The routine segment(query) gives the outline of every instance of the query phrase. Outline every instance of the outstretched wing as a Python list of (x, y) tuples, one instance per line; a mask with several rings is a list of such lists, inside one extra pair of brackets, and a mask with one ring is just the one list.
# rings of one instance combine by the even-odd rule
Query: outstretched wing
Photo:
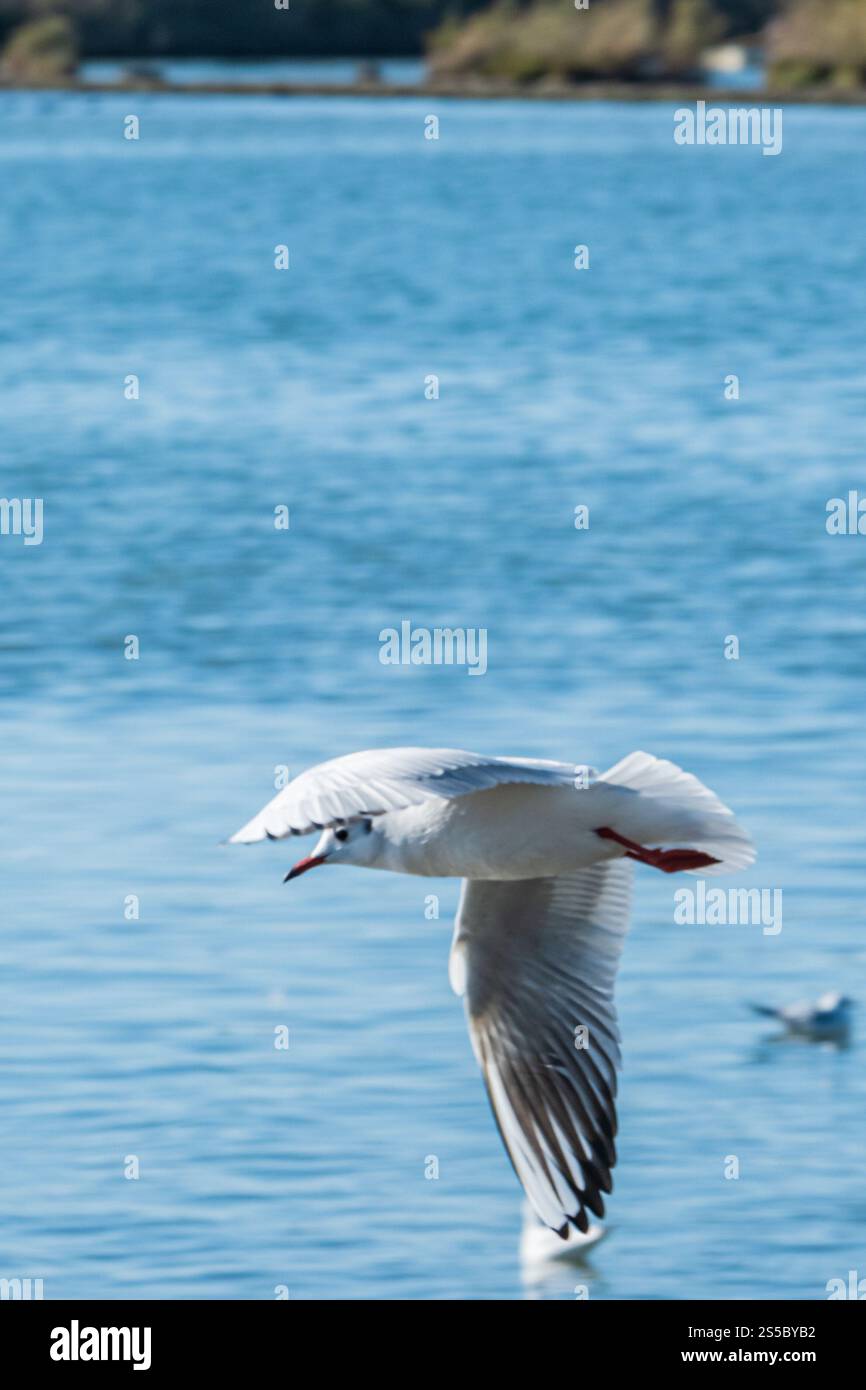
[(312, 833), (350, 820), (405, 808), (432, 797), (451, 798), (508, 783), (519, 782), (564, 785), (574, 782), (576, 768), (574, 764), (518, 758), (493, 758), (458, 750), (413, 748), (397, 748), (358, 752), (322, 763), (299, 775), (231, 838), (228, 843), (246, 843)]
[(616, 1071), (621, 1057), (613, 996), (614, 979), (630, 913), (632, 865), (621, 858), (561, 877), (504, 882), (466, 880), (456, 923), (450, 971), (454, 991), (465, 994), (470, 1035), (505, 1147), (533, 1208), (547, 1225), (564, 1236), (570, 1221), (584, 1233), (589, 1226), (587, 1211), (603, 1216), (602, 1194), (612, 1191), (611, 1171), (615, 1163)]

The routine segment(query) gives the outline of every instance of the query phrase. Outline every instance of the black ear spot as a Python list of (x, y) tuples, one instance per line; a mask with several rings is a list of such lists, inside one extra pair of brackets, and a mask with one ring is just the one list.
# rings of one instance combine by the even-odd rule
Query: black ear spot
[(365, 833), (371, 833), (373, 825), (372, 818), (365, 818), (362, 823)]

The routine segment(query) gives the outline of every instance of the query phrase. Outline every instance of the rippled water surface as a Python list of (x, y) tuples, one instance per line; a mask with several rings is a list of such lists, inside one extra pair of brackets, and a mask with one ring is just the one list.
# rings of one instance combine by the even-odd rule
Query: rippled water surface
[[(862, 894), (866, 539), (826, 534), (826, 501), (866, 484), (863, 459), (866, 112), (798, 108), (786, 110), (783, 153), (674, 146), (671, 107), (439, 102), (440, 141), (423, 139), (427, 102), (3, 95), (0, 140), (4, 496), (44, 498), (44, 543), (0, 536), (4, 798), (0, 1040), (0, 1276), (44, 1278), (46, 1296), (271, 1298), (281, 1284), (296, 1298), (570, 1298), (580, 1280), (593, 1298), (824, 1297), (827, 1280), (864, 1266), (864, 1044), (844, 1050), (773, 1042), (743, 1001), (779, 1002), (837, 987), (866, 1000)], [(360, 747), (414, 742), (609, 764), (635, 746), (677, 759), (719, 790), (755, 834), (761, 858), (738, 883), (784, 891), (784, 930), (675, 925), (672, 880), (643, 869), (618, 989), (624, 1042), (620, 1156), (607, 1239), (585, 1267), (530, 1280), (517, 1259), (521, 1196), (496, 1135), (445, 967), (457, 885), (332, 869), (283, 887), (292, 846), (218, 847), (272, 793), (275, 773)], [(489, 672), (380, 664), (378, 633), (402, 622), (487, 628)], [(142, 139), (121, 138), (132, 100)], [(441, 895), (441, 920), (424, 918), (429, 891)], [(573, 269), (575, 245), (590, 247), (590, 270)], [(276, 245), (290, 247), (290, 271), (273, 269)], [(590, 530), (574, 530), (577, 505), (590, 507)], [(273, 528), (278, 505), (290, 507), (290, 531)], [(740, 377), (740, 400), (723, 398), (728, 375)], [(127, 636), (139, 637), (140, 660), (123, 659)], [(128, 375), (140, 378), (140, 400), (123, 398)], [(727, 636), (739, 637), (739, 661), (723, 659)]]
[(131, 59), (123, 60), (92, 60), (82, 64), (81, 75), (86, 81), (103, 82), (117, 82), (130, 70), (155, 70), (167, 81), (179, 83), (211, 83), (222, 82), (251, 84), (262, 83), (347, 83), (355, 81), (362, 67), (369, 73), (370, 64), (374, 66), (381, 80), (389, 84), (415, 84), (421, 81), (424, 73), (424, 62), (419, 59), (392, 58), (372, 59), (350, 58), (328, 59), (270, 59), (266, 60), (174, 59), (156, 58), (152, 60)]

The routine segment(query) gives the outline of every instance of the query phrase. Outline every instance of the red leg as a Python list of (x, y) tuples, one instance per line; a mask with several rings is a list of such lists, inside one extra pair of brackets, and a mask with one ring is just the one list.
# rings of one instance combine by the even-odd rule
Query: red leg
[(626, 856), (667, 873), (673, 873), (699, 869), (721, 862), (705, 853), (687, 849), (678, 849), (666, 850), (646, 848), (624, 837), (609, 827), (597, 828), (595, 833), (604, 839), (613, 840), (626, 849)]

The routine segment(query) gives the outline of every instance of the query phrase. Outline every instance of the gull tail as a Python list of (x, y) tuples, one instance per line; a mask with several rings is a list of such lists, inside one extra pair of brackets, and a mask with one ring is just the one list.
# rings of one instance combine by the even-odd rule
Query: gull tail
[(618, 830), (645, 845), (672, 845), (678, 848), (697, 850), (716, 861), (697, 870), (702, 876), (743, 870), (754, 862), (756, 855), (752, 841), (720, 798), (692, 775), (671, 762), (637, 750), (628, 755), (602, 775), (598, 782), (626, 789), (636, 794), (623, 808), (616, 825)]
[(776, 1008), (750, 1002), (747, 1006), (756, 1014), (767, 1017), (778, 1018), (780, 1014)]

